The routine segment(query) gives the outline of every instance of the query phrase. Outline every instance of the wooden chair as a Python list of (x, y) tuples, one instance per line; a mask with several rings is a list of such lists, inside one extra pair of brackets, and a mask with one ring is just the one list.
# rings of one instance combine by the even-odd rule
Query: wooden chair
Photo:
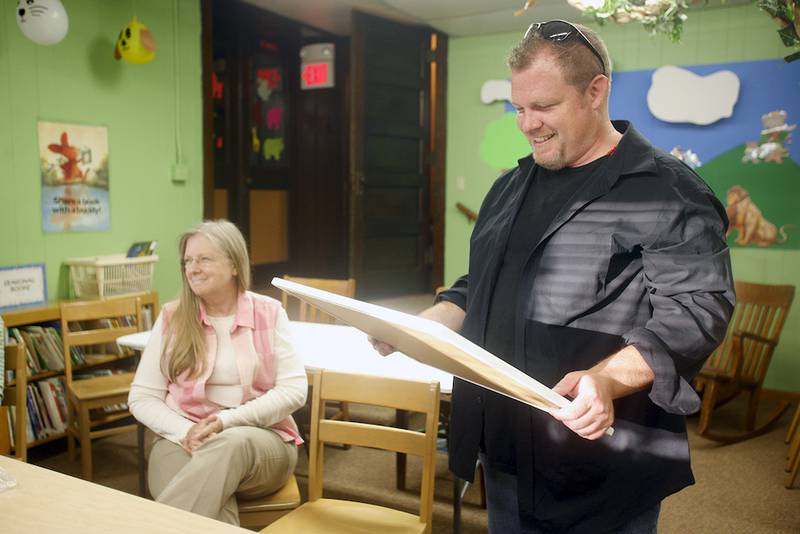
[[(435, 382), (424, 382), (323, 371), (314, 377), (309, 472), (309, 501), (261, 531), (263, 533), (281, 532), (370, 533), (392, 532), (429, 533), (431, 529), (439, 403), (439, 384)], [(324, 444), (328, 442), (342, 443), (416, 455), (422, 457), (422, 473), (419, 515), (361, 502), (323, 498)], [(381, 406), (426, 414), (425, 432), (354, 422), (324, 419), (325, 403), (331, 400)]]
[(263, 527), (270, 524), (299, 506), (301, 502), (301, 497), (295, 476), (292, 474), (284, 486), (277, 491), (262, 498), (254, 499), (237, 498), (240, 526), (247, 528)]
[[(99, 300), (62, 303), (60, 309), (65, 369), (64, 374), (66, 383), (69, 418), (67, 429), (69, 458), (75, 460), (75, 439), (80, 441), (83, 478), (92, 481), (91, 440), (137, 429), (135, 423), (93, 430), (97, 426), (106, 425), (130, 416), (127, 410), (113, 412), (91, 417), (91, 410), (126, 403), (133, 376), (132, 372), (74, 380), (71, 353), (74, 347), (98, 346), (114, 343), (118, 337), (142, 330), (141, 297), (121, 297)], [(120, 354), (86, 354), (87, 365), (81, 369), (90, 369), (119, 360)], [(73, 324), (79, 321), (95, 325), (104, 324), (104, 326), (95, 326), (82, 330), (73, 330)], [(120, 325), (119, 317), (134, 317), (134, 324), (127, 326)]]
[(5, 345), (5, 370), (15, 370), (15, 379), (13, 385), (6, 385), (2, 406), (0, 410), (0, 455), (6, 455), (10, 453), (12, 443), (8, 415), (9, 406), (15, 406), (14, 439), (14, 456), (21, 461), (27, 461), (27, 404), (26, 400), (27, 384), (27, 365), (25, 351), (18, 345)]
[[(355, 279), (331, 279), (296, 277), (284, 274), (283, 279), (351, 298), (355, 298), (356, 286)], [(337, 320), (330, 315), (307, 303), (290, 295), (286, 292), (282, 292), (282, 304), (288, 315), (291, 306), (293, 312), (297, 310), (296, 316), (298, 321), (326, 324), (334, 324)], [(349, 406), (345, 403), (340, 403), (336, 408), (334, 418), (346, 420), (350, 419)]]
[(786, 480), (786, 488), (792, 488), (797, 478), (800, 471), (800, 404), (799, 402), (792, 421), (786, 436), (786, 441), (789, 445), (788, 458), (786, 470), (789, 473)]
[[(736, 282), (737, 303), (725, 339), (709, 358), (696, 379), (696, 385), (703, 397), (697, 434), (710, 439), (725, 443), (737, 442), (761, 434), (786, 411), (790, 403), (783, 402), (760, 424), (755, 424), (762, 386), (772, 355), (777, 344), (794, 296), (794, 286), (767, 285), (743, 282)], [(749, 397), (745, 420), (745, 430), (736, 433), (715, 431), (710, 428), (710, 423), (716, 409), (743, 392), (747, 392)]]
[[(351, 298), (355, 297), (356, 287), (356, 283), (355, 279), (333, 279), (307, 278), (284, 275), (283, 279)], [(316, 323), (331, 324), (335, 323), (336, 319), (313, 306), (296, 298), (290, 297), (288, 293), (282, 292), (282, 304), (289, 314), (290, 306), (293, 312), (297, 307), (297, 313), (296, 317), (299, 321)]]

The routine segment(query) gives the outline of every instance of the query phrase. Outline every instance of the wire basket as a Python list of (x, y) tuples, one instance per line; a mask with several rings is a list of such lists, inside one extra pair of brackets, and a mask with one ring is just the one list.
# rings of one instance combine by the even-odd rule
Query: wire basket
[(122, 254), (114, 255), (79, 258), (71, 258), (64, 260), (64, 264), (69, 266), (72, 289), (76, 297), (102, 297), (151, 290), (155, 263), (158, 261), (158, 255), (153, 255), (129, 258)]

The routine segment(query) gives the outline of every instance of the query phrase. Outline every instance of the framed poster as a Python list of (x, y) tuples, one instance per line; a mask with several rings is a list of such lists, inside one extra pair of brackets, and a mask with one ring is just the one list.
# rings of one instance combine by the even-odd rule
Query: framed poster
[(27, 306), (42, 305), (47, 303), (47, 290), (45, 274), (45, 265), (42, 263), (13, 266), (0, 267), (0, 311), (6, 311)]
[(42, 203), (42, 225), (44, 233), (88, 231), (101, 231), (110, 229), (108, 146), (108, 133), (106, 127), (39, 121), (38, 126)]

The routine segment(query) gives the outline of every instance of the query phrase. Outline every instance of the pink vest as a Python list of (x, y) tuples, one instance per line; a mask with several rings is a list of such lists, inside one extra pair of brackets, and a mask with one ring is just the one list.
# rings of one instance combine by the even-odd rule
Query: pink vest
[[(274, 386), (276, 374), (274, 353), (271, 346), (269, 333), (275, 328), (281, 304), (274, 299), (247, 291), (240, 294), (235, 317), (231, 332), (231, 336), (243, 391), (243, 403), (262, 395)], [(203, 374), (196, 378), (189, 378), (189, 371), (185, 371), (177, 377), (176, 382), (169, 384), (166, 402), (169, 406), (180, 408), (191, 420), (196, 421), (220, 411), (219, 406), (207, 399), (205, 389), (206, 383), (214, 368), (217, 349), (217, 339), (213, 327), (208, 320), (204, 309), (201, 303), (200, 318), (206, 337), (208, 356), (207, 366)], [(290, 416), (271, 427), (286, 441), (293, 441), (298, 445), (303, 442), (293, 418)], [(167, 305), (163, 308), (164, 324), (167, 326), (175, 305)]]

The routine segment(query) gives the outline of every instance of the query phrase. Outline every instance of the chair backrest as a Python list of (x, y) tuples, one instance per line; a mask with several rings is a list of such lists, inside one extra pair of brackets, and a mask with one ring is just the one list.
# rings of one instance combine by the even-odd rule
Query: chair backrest
[[(115, 343), (118, 337), (137, 332), (142, 330), (141, 299), (137, 297), (117, 297), (108, 299), (62, 303), (60, 309), (63, 349), (65, 364), (65, 379), (68, 385), (72, 383), (73, 371), (71, 352), (74, 347), (84, 347)], [(105, 361), (112, 361), (119, 358), (118, 354), (93, 354), (89, 358), (92, 364), (99, 364)]]
[[(284, 275), (283, 279), (351, 298), (355, 297), (356, 287), (356, 283), (355, 279), (333, 279), (307, 278)], [(335, 318), (323, 312), (317, 308), (303, 301), (289, 296), (287, 292), (282, 292), (282, 303), (284, 308), (290, 314), (290, 303), (295, 304), (289, 317), (300, 321), (318, 323), (326, 323), (331, 324), (336, 322)], [(294, 308), (298, 309), (295, 315)]]
[[(430, 531), (433, 501), (436, 447), (439, 413), (440, 388), (438, 382), (426, 382), (325, 371), (317, 371), (312, 376), (313, 395), (312, 399), (311, 432), (309, 446), (309, 502), (322, 498), (324, 443), (335, 443), (374, 448), (420, 456), (422, 460), (422, 473), (420, 497), (420, 522), (429, 526), (425, 531)], [(425, 432), (348, 421), (325, 419), (325, 401), (346, 402), (378, 406), (421, 413), (426, 416)]]
[(15, 374), (14, 386), (6, 386), (3, 401), (3, 406), (0, 410), (0, 454), (6, 455), (10, 453), (11, 441), (11, 435), (9, 431), (8, 406), (15, 406), (14, 437), (14, 447), (15, 457), (23, 461), (27, 460), (27, 405), (26, 401), (27, 385), (27, 365), (25, 351), (20, 349), (20, 345), (5, 345), (5, 370), (14, 370)]
[[(705, 364), (706, 369), (715, 369), (728, 372), (738, 372), (740, 379), (752, 383), (761, 384), (765, 378), (774, 349), (777, 344), (794, 296), (795, 288), (790, 285), (768, 285), (737, 281), (735, 285), (737, 301), (727, 334), (721, 345), (714, 351)], [(739, 358), (738, 369), (733, 369)]]

